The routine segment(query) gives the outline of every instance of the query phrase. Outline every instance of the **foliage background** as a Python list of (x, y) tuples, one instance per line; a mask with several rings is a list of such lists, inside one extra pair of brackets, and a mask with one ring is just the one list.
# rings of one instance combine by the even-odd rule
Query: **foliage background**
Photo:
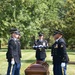
[[(67, 43), (68, 47), (72, 48), (75, 43), (75, 15), (75, 0), (1, 0), (0, 3), (0, 34), (1, 38), (0, 39), (2, 43), (3, 46), (3, 44), (7, 44), (7, 42), (8, 38), (9, 40), (10, 34), (9, 32), (10, 28), (15, 27), (19, 29), (21, 33), (22, 39), (21, 37), (22, 48), (31, 48), (31, 46), (32, 46), (35, 39), (35, 37), (36, 39), (38, 35), (38, 31), (39, 33), (40, 31), (44, 33), (45, 39), (50, 40), (50, 46), (53, 42), (52, 35), (54, 30), (57, 29), (62, 30), (64, 35), (64, 37)], [(3, 39), (3, 43), (2, 41)]]

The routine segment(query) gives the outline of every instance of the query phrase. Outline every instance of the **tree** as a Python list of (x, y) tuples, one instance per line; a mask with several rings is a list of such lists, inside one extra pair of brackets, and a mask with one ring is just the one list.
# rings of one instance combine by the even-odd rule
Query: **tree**
[(74, 41), (75, 37), (74, 38), (75, 34), (75, 0), (67, 0), (67, 2), (65, 6), (66, 11), (64, 19), (66, 27), (64, 30), (65, 34), (65, 39), (66, 37), (67, 42), (70, 46), (75, 44), (75, 39)]
[[(50, 37), (55, 29), (63, 29), (65, 27), (64, 20), (61, 18), (65, 18), (63, 17), (64, 15), (64, 10), (65, 12), (63, 5), (64, 7), (65, 2), (64, 4), (64, 1), (60, 0), (61, 1), (57, 0), (2, 0), (0, 3), (0, 22), (1, 28), (0, 33), (1, 31), (1, 37), (2, 37), (7, 40), (9, 37), (9, 31), (11, 27), (15, 27), (19, 29), (21, 33), (22, 37), (21, 41), (22, 43), (22, 48), (26, 48), (30, 46), (30, 44), (32, 41), (32, 39), (34, 36), (37, 37), (39, 31), (44, 32), (45, 34), (45, 38), (50, 38)], [(59, 11), (63, 11), (62, 13)]]

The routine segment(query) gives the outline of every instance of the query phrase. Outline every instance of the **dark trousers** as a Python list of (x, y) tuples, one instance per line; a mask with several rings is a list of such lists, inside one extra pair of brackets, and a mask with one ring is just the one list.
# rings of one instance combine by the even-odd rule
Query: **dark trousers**
[(53, 74), (56, 75), (62, 75), (62, 71), (61, 64), (54, 64), (53, 67)]
[[(20, 75), (20, 70), (21, 64), (20, 63), (16, 63), (13, 65), (11, 65), (11, 62), (8, 62), (8, 66), (7, 75), (10, 75), (10, 73), (11, 69), (12, 69), (12, 74), (11, 75), (16, 75)], [(14, 68), (12, 68), (12, 67), (13, 67)]]
[(63, 68), (64, 74), (65, 75), (67, 75), (66, 71), (67, 69), (67, 63), (65, 63), (65, 67)]

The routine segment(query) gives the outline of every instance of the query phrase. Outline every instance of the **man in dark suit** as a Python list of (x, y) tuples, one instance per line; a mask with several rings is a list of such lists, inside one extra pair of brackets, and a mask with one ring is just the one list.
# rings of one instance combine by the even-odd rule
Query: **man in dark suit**
[[(8, 60), (8, 66), (7, 75), (11, 75), (10, 74), (10, 70), (12, 73), (11, 74), (12, 75), (20, 75), (20, 70), (21, 64), (20, 60), (21, 56), (20, 43), (20, 41), (18, 39), (20, 33), (18, 32), (20, 31), (16, 31), (14, 29), (11, 33), (11, 38), (9, 39), (8, 46), (8, 50), (6, 54), (7, 62)], [(13, 65), (13, 69), (12, 67)], [(11, 70), (12, 68), (12, 71)]]
[[(63, 75), (63, 73), (64, 71), (64, 75), (66, 75), (66, 70), (67, 64), (69, 60), (66, 50), (66, 44), (63, 38), (61, 37), (63, 36), (61, 31), (57, 30), (55, 31), (53, 37), (54, 35), (55, 42), (52, 46), (51, 54), (53, 59), (53, 71), (54, 75)], [(63, 72), (62, 71), (63, 68)]]
[(46, 55), (45, 49), (48, 47), (48, 44), (46, 40), (45, 41), (42, 33), (39, 33), (39, 39), (35, 41), (33, 48), (36, 50), (36, 60), (39, 61), (37, 60), (44, 61), (45, 61)]

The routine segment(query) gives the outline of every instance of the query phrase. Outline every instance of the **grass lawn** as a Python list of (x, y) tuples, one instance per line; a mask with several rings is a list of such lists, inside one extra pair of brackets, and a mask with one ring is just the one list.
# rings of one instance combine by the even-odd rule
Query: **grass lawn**
[[(35, 62), (35, 51), (33, 50), (22, 50), (22, 54), (21, 65), (21, 74), (19, 75), (24, 75), (24, 71), (31, 63)], [(5, 56), (6, 52), (5, 50), (0, 50), (0, 75), (5, 75), (7, 71), (7, 66), (8, 64)], [(67, 75), (75, 75), (75, 64), (68, 64), (67, 71)], [(52, 62), (51, 58), (50, 51), (45, 52), (47, 53), (47, 57), (46, 60), (49, 64), (50, 68), (49, 66), (50, 71), (50, 75), (53, 75), (52, 66)], [(70, 60), (71, 61), (75, 61), (75, 52), (74, 51), (72, 52), (73, 51), (68, 51), (69, 56)]]

